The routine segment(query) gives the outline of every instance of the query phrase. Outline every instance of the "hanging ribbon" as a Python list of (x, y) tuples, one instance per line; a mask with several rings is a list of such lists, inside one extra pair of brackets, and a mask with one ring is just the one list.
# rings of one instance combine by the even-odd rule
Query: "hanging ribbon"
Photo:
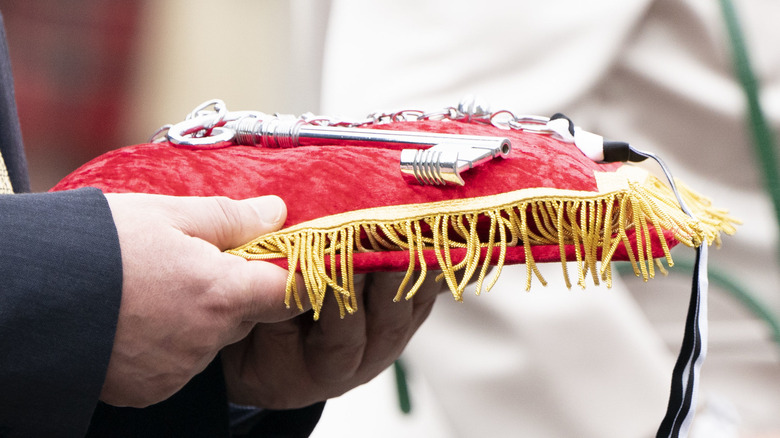
[(673, 371), (669, 403), (666, 414), (658, 430), (657, 438), (674, 438), (687, 436), (689, 431), (696, 407), (698, 383), (701, 367), (706, 356), (708, 327), (707, 312), (707, 297), (708, 286), (707, 267), (708, 249), (707, 242), (703, 242), (696, 250), (696, 259), (694, 268), (692, 289), (685, 329), (685, 333), (679, 355)]

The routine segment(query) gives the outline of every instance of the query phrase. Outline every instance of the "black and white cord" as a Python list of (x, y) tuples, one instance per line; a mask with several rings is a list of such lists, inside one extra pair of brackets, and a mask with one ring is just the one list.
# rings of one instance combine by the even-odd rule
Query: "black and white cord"
[[(696, 408), (698, 383), (702, 364), (706, 356), (708, 329), (707, 309), (708, 289), (707, 265), (708, 261), (708, 242), (702, 242), (696, 249), (696, 259), (693, 276), (692, 287), (683, 340), (673, 372), (668, 407), (657, 433), (656, 438), (675, 438), (684, 437), (688, 435)], [(555, 114), (547, 124), (554, 137), (566, 142), (575, 144), (585, 155), (597, 162), (639, 162), (649, 158), (657, 162), (663, 171), (674, 193), (683, 212), (692, 218), (696, 218), (681, 197), (670, 170), (660, 158), (653, 153), (637, 150), (628, 143), (607, 140), (600, 136), (580, 129), (567, 117), (561, 114)]]

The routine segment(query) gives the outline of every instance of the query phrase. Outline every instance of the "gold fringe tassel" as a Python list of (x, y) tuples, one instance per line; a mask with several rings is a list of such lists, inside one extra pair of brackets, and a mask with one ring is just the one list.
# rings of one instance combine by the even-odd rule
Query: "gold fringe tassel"
[[(527, 275), (526, 290), (531, 288), (533, 278), (546, 285), (533, 257), (533, 245), (558, 245), (566, 287), (572, 286), (566, 261), (576, 262), (576, 284), (584, 289), (588, 275), (596, 286), (602, 280), (608, 287), (612, 284), (611, 261), (621, 242), (628, 248), (628, 257), (636, 275), (646, 280), (655, 276), (655, 267), (666, 273), (659, 260), (654, 265), (651, 232), (658, 233), (667, 266), (673, 266), (673, 261), (662, 231), (669, 230), (680, 243), (694, 247), (706, 242), (720, 244), (720, 233), (733, 234), (738, 221), (712, 206), (709, 200), (679, 185), (681, 195), (697, 217), (695, 221), (681, 211), (671, 190), (655, 177), (648, 176), (641, 182), (623, 179), (619, 189), (597, 194), (553, 189), (528, 189), (492, 196), (424, 204), (384, 207), (341, 214), (304, 223), (266, 235), (228, 252), (252, 260), (286, 259), (289, 267), (285, 304), (302, 308), (295, 272), (300, 272), (317, 320), (328, 289), (333, 291), (342, 316), (357, 311), (353, 280), (353, 260), (355, 252), (388, 251), (407, 251), (409, 256), (408, 268), (394, 300), (411, 299), (427, 277), (428, 266), (423, 256), (425, 250), (433, 250), (441, 272), (438, 279), (446, 282), (456, 300), (462, 300), (464, 290), (476, 275), (476, 293), (481, 294), (491, 263), (496, 267), (484, 290), (489, 291), (496, 283), (503, 267), (508, 247), (523, 245)], [(454, 263), (452, 248), (465, 248), (465, 258)], [(632, 251), (627, 231), (634, 229), (636, 250)], [(574, 260), (566, 260), (567, 245), (574, 245)], [(486, 227), (478, 232), (478, 222)], [(497, 260), (492, 254), (498, 248)], [(482, 260), (483, 249), (487, 256)]]

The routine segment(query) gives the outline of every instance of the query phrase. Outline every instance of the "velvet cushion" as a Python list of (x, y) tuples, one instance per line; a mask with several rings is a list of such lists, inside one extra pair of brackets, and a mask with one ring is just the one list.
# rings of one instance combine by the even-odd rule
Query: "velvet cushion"
[[(166, 142), (125, 147), (107, 153), (82, 166), (57, 184), (52, 191), (94, 186), (106, 192), (139, 192), (171, 195), (226, 196), (236, 199), (272, 194), (280, 196), (287, 203), (288, 215), (284, 230), (301, 229), (271, 243), (269, 239), (234, 253), (250, 258), (268, 260), (299, 271), (309, 269), (315, 273), (306, 289), (348, 288), (347, 277), (358, 271), (443, 269), (455, 295), (476, 271), (475, 265), (529, 263), (529, 284), (534, 262), (575, 261), (580, 262), (579, 284), (590, 270), (594, 282), (609, 278), (607, 266), (611, 260), (633, 260), (638, 273), (653, 276), (652, 257), (668, 257), (668, 248), (682, 241), (692, 245), (715, 240), (719, 232), (728, 228), (724, 213), (711, 208), (707, 200), (696, 196), (696, 204), (707, 221), (695, 222), (680, 212), (670, 193), (649, 174), (637, 180), (620, 176), (619, 182), (606, 189), (598, 182), (598, 175), (621, 175), (626, 165), (597, 163), (586, 157), (575, 146), (544, 135), (498, 129), (490, 125), (452, 121), (415, 121), (374, 125), (372, 129), (413, 130), (457, 134), (499, 136), (510, 139), (513, 152), (463, 173), (465, 186), (425, 186), (405, 183), (399, 172), (400, 146), (377, 145), (347, 146), (339, 144), (278, 149), (242, 146), (207, 149), (178, 147)], [(307, 261), (303, 247), (315, 244), (321, 249)], [(447, 237), (434, 245), (434, 233)], [(463, 270), (464, 278), (457, 280), (452, 275)], [(350, 236), (349, 245), (337, 244)], [(597, 273), (596, 260), (604, 265)], [(556, 219), (556, 210), (566, 208)], [(434, 219), (444, 217), (443, 226)], [(480, 269), (480, 283), (486, 269)], [(312, 230), (325, 232), (313, 236)]]

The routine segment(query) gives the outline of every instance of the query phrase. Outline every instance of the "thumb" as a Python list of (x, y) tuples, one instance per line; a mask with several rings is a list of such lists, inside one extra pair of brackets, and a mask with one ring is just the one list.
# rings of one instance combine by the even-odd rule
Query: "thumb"
[(283, 200), (276, 196), (264, 196), (237, 201), (224, 197), (194, 198), (188, 198), (189, 202), (198, 203), (188, 210), (186, 220), (180, 225), (180, 229), (188, 235), (202, 239), (216, 246), (221, 250), (237, 247), (252, 240), (261, 235), (278, 230), (283, 224), (286, 218), (286, 206)]

